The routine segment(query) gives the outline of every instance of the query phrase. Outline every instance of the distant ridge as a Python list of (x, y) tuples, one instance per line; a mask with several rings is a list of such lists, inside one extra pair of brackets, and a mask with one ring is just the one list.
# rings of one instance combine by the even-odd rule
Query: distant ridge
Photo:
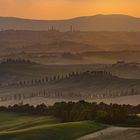
[(56, 29), (58, 29), (61, 31), (66, 31), (70, 30), (70, 26), (73, 26), (73, 30), (90, 31), (126, 31), (133, 32), (140, 31), (140, 18), (138, 18), (126, 15), (114, 14), (112, 15), (102, 15), (86, 16), (69, 19), (63, 20), (41, 20), (25, 19), (13, 17), (0, 17), (0, 29), (7, 30), (7, 29), (22, 30), (47, 30), (51, 28), (52, 26)]

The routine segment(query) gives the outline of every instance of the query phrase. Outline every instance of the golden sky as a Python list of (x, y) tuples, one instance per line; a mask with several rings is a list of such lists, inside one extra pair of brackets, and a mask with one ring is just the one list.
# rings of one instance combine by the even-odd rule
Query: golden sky
[(0, 0), (0, 16), (10, 16), (26, 18), (37, 19), (64, 19), (81, 16), (100, 14), (125, 14), (140, 17), (140, 0)]

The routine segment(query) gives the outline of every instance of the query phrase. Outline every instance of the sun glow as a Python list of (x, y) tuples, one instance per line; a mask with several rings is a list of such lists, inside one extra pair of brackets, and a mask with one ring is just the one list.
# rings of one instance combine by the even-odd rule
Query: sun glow
[(42, 19), (63, 19), (75, 17), (80, 16), (90, 15), (101, 14), (125, 14), (140, 17), (140, 11), (139, 7), (140, 3), (140, 0), (0, 0), (0, 16), (10, 16), (27, 18)]

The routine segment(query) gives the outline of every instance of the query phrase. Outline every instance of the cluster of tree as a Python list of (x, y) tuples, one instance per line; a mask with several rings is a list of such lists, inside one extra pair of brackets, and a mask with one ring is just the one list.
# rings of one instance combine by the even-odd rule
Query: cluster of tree
[(12, 59), (8, 58), (10, 59), (6, 59), (1, 62), (1, 64), (29, 64), (34, 63), (29, 60), (22, 59), (20, 58), (16, 59)]
[(51, 115), (55, 117), (59, 118), (63, 121), (61, 122), (70, 122), (88, 120), (96, 120), (103, 123), (114, 124), (127, 124), (136, 125), (140, 124), (140, 118), (139, 118), (135, 115), (130, 115), (133, 114), (139, 114), (140, 112), (140, 105), (136, 106), (126, 105), (110, 104), (110, 105), (103, 103), (98, 104), (96, 103), (91, 103), (83, 101), (78, 101), (80, 102), (70, 102), (66, 103), (66, 102), (55, 103), (55, 104), (51, 106), (47, 106), (44, 104), (39, 105), (35, 106), (32, 106), (28, 104), (24, 105), (22, 104), (6, 107), (0, 107), (0, 111), (7, 111), (16, 112), (33, 114), (40, 115)]

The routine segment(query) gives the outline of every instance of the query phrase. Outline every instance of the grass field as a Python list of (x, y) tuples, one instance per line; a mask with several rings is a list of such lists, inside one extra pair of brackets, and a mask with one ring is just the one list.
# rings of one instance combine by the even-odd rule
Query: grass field
[(99, 124), (93, 121), (74, 122), (66, 123), (60, 123), (59, 120), (53, 117), (41, 117), (31, 116), (19, 114), (9, 113), (1, 112), (0, 115), (0, 140), (32, 140), (30, 139), (37, 140), (72, 140), (79, 137), (95, 131), (97, 131), (104, 128), (105, 126), (101, 124)]

